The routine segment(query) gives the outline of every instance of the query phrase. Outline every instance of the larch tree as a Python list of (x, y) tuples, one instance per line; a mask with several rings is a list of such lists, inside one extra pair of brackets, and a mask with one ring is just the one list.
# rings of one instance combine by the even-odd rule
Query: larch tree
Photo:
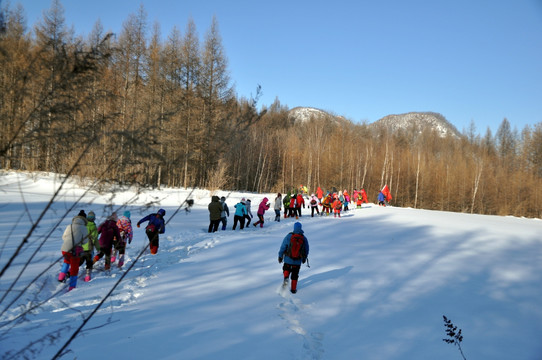
[(203, 102), (202, 110), (200, 116), (200, 136), (202, 140), (201, 145), (201, 161), (198, 178), (203, 182), (203, 186), (207, 182), (208, 172), (213, 170), (221, 157), (222, 153), (222, 148), (227, 140), (229, 135), (220, 131), (224, 128), (225, 114), (225, 107), (227, 103), (233, 95), (233, 90), (230, 85), (230, 79), (227, 67), (227, 60), (219, 32), (217, 19), (214, 16), (211, 25), (205, 37), (202, 54), (201, 68), (199, 86), (200, 95)]
[(0, 131), (3, 135), (0, 139), (0, 156), (2, 168), (25, 168), (25, 149), (24, 145), (26, 124), (31, 107), (27, 105), (29, 99), (30, 79), (29, 74), (33, 73), (35, 64), (30, 58), (31, 40), (27, 34), (23, 8), (20, 4), (13, 10), (6, 8), (0, 8), (0, 94)]
[(35, 87), (43, 89), (38, 92), (36, 101), (41, 105), (41, 111), (37, 112), (32, 125), (38, 145), (34, 152), (40, 168), (53, 171), (60, 171), (53, 165), (53, 154), (55, 150), (61, 152), (57, 147), (67, 143), (60, 141), (60, 134), (54, 132), (65, 126), (66, 114), (63, 105), (67, 95), (63, 86), (64, 82), (61, 78), (66, 74), (69, 33), (65, 25), (64, 10), (59, 0), (53, 0), (50, 8), (44, 12), (43, 19), (35, 26), (38, 60), (41, 65), (41, 72), (32, 74), (36, 83)]
[[(115, 62), (119, 76), (117, 85), (120, 96), (120, 122), (117, 126), (122, 131), (133, 130), (137, 127), (142, 127), (142, 135), (152, 142), (156, 141), (156, 130), (145, 116), (140, 99), (144, 92), (145, 66), (147, 50), (147, 41), (146, 37), (147, 25), (147, 14), (142, 4), (137, 13), (129, 15), (127, 20), (123, 24), (117, 45), (119, 51), (116, 54)], [(120, 180), (124, 178), (122, 167), (128, 157), (133, 159), (136, 155), (136, 144), (129, 139), (125, 134), (121, 133), (119, 144), (120, 158), (116, 171), (120, 176)], [(149, 164), (142, 163), (139, 168), (145, 183), (150, 184), (150, 178), (145, 169)]]
[(199, 83), (201, 68), (200, 45), (196, 26), (193, 19), (189, 19), (183, 39), (180, 55), (181, 58), (179, 70), (180, 74), (180, 83), (182, 90), (182, 94), (180, 108), (180, 116), (179, 143), (182, 153), (182, 183), (185, 188), (194, 183), (196, 168), (197, 154), (194, 153), (194, 144), (196, 140), (194, 129), (196, 127), (198, 111), (202, 106), (197, 95), (197, 90)]

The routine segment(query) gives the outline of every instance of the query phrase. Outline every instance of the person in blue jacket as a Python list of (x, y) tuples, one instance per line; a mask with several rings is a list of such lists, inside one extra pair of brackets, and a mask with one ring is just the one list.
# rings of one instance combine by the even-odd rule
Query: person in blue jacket
[(386, 200), (385, 196), (381, 190), (378, 194), (378, 202), (379, 206), (386, 206), (386, 204), (385, 200)]
[[(295, 222), (293, 232), (286, 235), (282, 242), (278, 255), (278, 262), (280, 263), (284, 262), (283, 269), (284, 280), (283, 285), (285, 287), (287, 286), (289, 278), (291, 274), (291, 293), (297, 293), (297, 285), (301, 264), (306, 262), (309, 252), (309, 244), (302, 228), (302, 224), (299, 222)], [(295, 244), (297, 240), (301, 243), (295, 250)]]
[(151, 254), (156, 254), (158, 250), (159, 244), (159, 234), (163, 234), (165, 231), (165, 226), (164, 217), (166, 213), (164, 209), (160, 209), (157, 213), (150, 214), (138, 221), (137, 226), (139, 228), (141, 223), (148, 221), (148, 224), (145, 229), (150, 245)]
[(242, 198), (240, 202), (235, 205), (234, 206), (236, 210), (234, 216), (234, 220), (232, 229), (235, 230), (238, 222), (239, 222), (241, 231), (243, 228), (244, 230), (245, 222), (245, 217), (247, 213), (245, 202), (245, 198)]

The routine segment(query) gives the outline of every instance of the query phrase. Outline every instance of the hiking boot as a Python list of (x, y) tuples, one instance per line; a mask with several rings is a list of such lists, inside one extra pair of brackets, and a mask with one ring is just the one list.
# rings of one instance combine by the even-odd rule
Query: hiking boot
[(291, 293), (295, 294), (297, 291), (297, 284), (298, 280), (292, 280), (291, 285)]

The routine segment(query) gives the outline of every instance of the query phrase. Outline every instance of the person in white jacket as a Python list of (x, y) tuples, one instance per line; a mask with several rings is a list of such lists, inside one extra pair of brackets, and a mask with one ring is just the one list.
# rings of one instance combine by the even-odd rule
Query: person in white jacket
[(244, 217), (246, 220), (245, 228), (249, 228), (248, 227), (250, 224), (253, 217), (253, 215), (251, 212), (251, 200), (249, 199), (247, 199), (245, 203), (246, 211), (246, 215), (245, 213)]
[(63, 263), (58, 278), (59, 282), (64, 282), (69, 273), (69, 291), (76, 287), (80, 261), (80, 254), (84, 251), (82, 246), (88, 242), (88, 236), (87, 221), (85, 212), (81, 210), (78, 215), (73, 218), (71, 224), (66, 227), (62, 237), (63, 243), (61, 249), (63, 257)]
[(282, 197), (281, 193), (278, 193), (276, 198), (275, 199), (274, 205), (275, 217), (275, 221), (276, 221), (280, 222), (280, 218), (282, 203)]

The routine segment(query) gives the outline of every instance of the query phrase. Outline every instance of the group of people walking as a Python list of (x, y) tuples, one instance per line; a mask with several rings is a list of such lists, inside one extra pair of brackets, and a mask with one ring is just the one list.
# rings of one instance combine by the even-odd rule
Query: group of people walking
[[(226, 203), (226, 199), (223, 195), (219, 200), (218, 196), (212, 196), (212, 201), (208, 206), (210, 221), (208, 231), (209, 233), (217, 231), (220, 224), (222, 224), (222, 230), (226, 230), (227, 220), (230, 214), (228, 205)], [(243, 197), (240, 202), (234, 205), (235, 210), (232, 230), (236, 229), (238, 224), (241, 230), (249, 226), (253, 218), (253, 215), (251, 209), (251, 200)], [(265, 219), (264, 220), (264, 215), (270, 206), (268, 198), (266, 196), (258, 206), (257, 215), (258, 220), (252, 224), (254, 227), (258, 226), (263, 227)]]
[[(364, 189), (358, 190), (354, 189), (352, 198), (347, 190), (341, 191), (337, 191), (335, 188), (331, 191), (324, 192), (319, 186), (314, 194), (313, 192), (309, 197), (306, 193), (308, 188), (301, 186), (299, 191), (290, 191), (283, 197), (281, 193), (278, 193), (273, 202), (273, 209), (275, 213), (275, 217), (274, 221), (280, 222), (282, 209), (284, 218), (294, 218), (299, 219), (302, 215), (302, 209), (310, 208), (312, 218), (315, 214), (328, 216), (332, 214), (336, 217), (340, 217), (342, 212), (347, 212), (351, 203), (355, 204), (357, 208), (361, 208), (362, 204), (368, 202), (366, 193)], [(222, 230), (226, 230), (228, 217), (231, 215), (225, 197), (212, 196), (211, 202), (208, 206), (210, 220), (208, 231), (210, 233), (218, 231), (220, 224)], [(253, 218), (251, 210), (251, 200), (244, 197), (233, 207), (235, 208), (232, 230), (236, 230), (238, 226), (241, 230), (249, 226)], [(271, 206), (268, 198), (265, 196), (258, 206), (257, 214), (258, 220), (253, 225), (263, 227), (265, 221), (264, 214)]]
[[(118, 256), (118, 267), (122, 268), (125, 261), (126, 246), (132, 242), (133, 234), (130, 211), (125, 211), (121, 217), (114, 212), (105, 219), (98, 227), (95, 222), (96, 218), (94, 211), (90, 211), (87, 215), (83, 209), (72, 220), (70, 225), (66, 227), (62, 237), (63, 242), (61, 248), (63, 261), (58, 278), (59, 282), (69, 281), (69, 291), (76, 287), (80, 266), (86, 263), (86, 270), (84, 281), (87, 282), (91, 280), (91, 274), (95, 263), (105, 256), (104, 270), (110, 270), (111, 264), (116, 262)], [(142, 223), (148, 222), (145, 229), (149, 242), (151, 254), (156, 254), (159, 246), (159, 234), (165, 233), (165, 224), (164, 220), (165, 210), (161, 209), (157, 213), (149, 214), (137, 222), (138, 229)]]
[[(69, 281), (69, 291), (76, 287), (80, 266), (86, 263), (86, 273), (83, 281), (91, 281), (91, 274), (94, 264), (105, 257), (104, 269), (108, 271), (118, 258), (118, 268), (123, 267), (125, 260), (126, 246), (134, 239), (130, 211), (125, 211), (120, 218), (115, 212), (108, 216), (98, 227), (95, 222), (96, 216), (92, 210), (87, 214), (82, 210), (72, 220), (63, 233), (61, 250), (63, 258), (63, 263), (57, 279), (61, 282)], [(302, 215), (301, 210), (308, 206), (311, 210), (311, 218), (315, 215), (333, 215), (340, 218), (342, 212), (348, 211), (351, 203), (355, 203), (357, 208), (368, 201), (365, 189), (354, 190), (352, 198), (347, 190), (337, 192), (336, 190), (324, 192), (320, 187), (308, 197), (306, 186), (299, 191), (288, 192), (284, 197), (279, 192), (272, 203), (276, 221), (280, 223), (282, 207), (284, 207), (284, 218), (294, 218), (299, 219)], [(300, 222), (295, 222), (293, 231), (284, 238), (279, 251), (279, 263), (283, 263), (284, 287), (291, 278), (291, 292), (296, 293), (300, 266), (308, 259), (309, 245)], [(147, 223), (145, 230), (148, 239), (151, 254), (156, 254), (159, 247), (159, 234), (165, 233), (164, 208), (152, 213), (137, 222), (138, 229), (142, 223)], [(225, 231), (230, 213), (225, 197), (212, 196), (211, 202), (208, 206), (210, 221), (208, 229), (209, 233), (218, 231), (219, 225)], [(243, 197), (234, 207), (235, 211), (232, 230), (236, 229), (238, 225), (241, 230), (250, 225), (252, 221), (251, 200)], [(268, 198), (264, 197), (258, 206), (256, 215), (258, 219), (252, 226), (263, 228), (265, 220), (264, 213), (272, 207)], [(381, 204), (392, 197), (386, 186), (380, 193), (378, 199)]]

